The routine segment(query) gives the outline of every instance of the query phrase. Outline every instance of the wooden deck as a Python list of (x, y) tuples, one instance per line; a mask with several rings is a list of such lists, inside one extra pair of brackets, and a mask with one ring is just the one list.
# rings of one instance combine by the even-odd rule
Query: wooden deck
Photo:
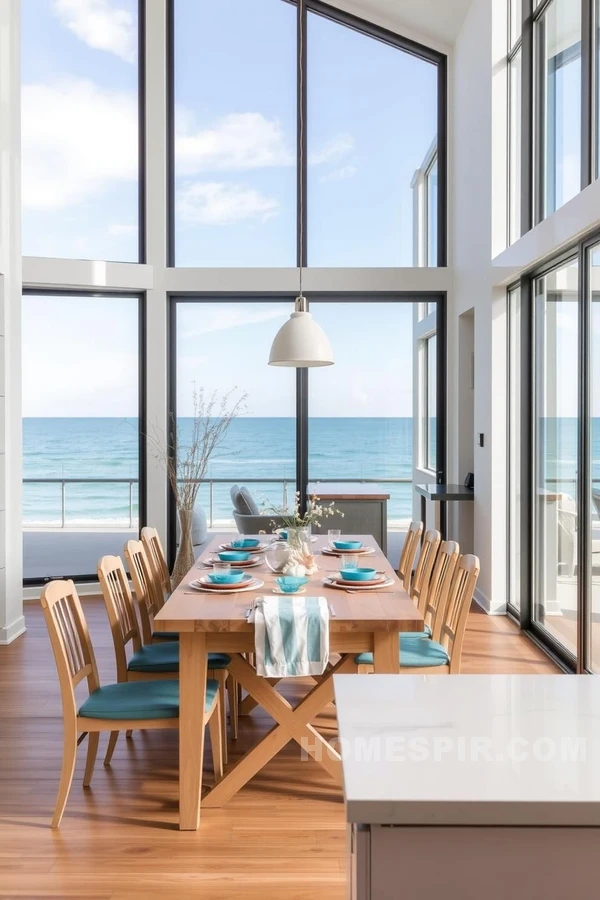
[[(289, 744), (257, 777), (222, 809), (204, 810), (199, 832), (177, 831), (177, 733), (138, 732), (131, 743), (120, 738), (110, 770), (102, 768), (103, 739), (91, 789), (82, 789), (85, 746), (80, 749), (73, 787), (60, 831), (52, 832), (48, 826), (57, 788), (61, 757), (61, 714), (57, 677), (40, 608), (33, 602), (26, 607), (28, 633), (0, 651), (0, 898), (80, 898), (84, 900), (122, 900), (142, 897), (146, 900), (222, 900), (242, 897), (246, 900), (311, 900), (326, 896), (331, 900), (345, 898), (345, 833), (341, 797), (321, 767), (311, 761), (300, 762), (298, 746)], [(506, 617), (489, 617), (474, 608), (469, 621), (463, 664), (464, 673), (551, 673), (557, 669)], [(113, 650), (102, 601), (84, 601), (103, 682), (114, 680)], [(240, 721), (240, 740), (231, 746), (230, 759), (270, 727), (271, 720), (259, 710)], [(332, 714), (320, 718), (319, 729), (328, 735), (335, 731)], [(306, 689), (302, 683), (293, 683), (287, 693), (290, 698)]]

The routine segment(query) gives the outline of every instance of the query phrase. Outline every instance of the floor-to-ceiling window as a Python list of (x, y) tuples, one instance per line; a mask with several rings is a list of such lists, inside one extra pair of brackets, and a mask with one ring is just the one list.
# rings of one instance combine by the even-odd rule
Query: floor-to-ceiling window
[(544, 629), (569, 652), (575, 654), (577, 646), (578, 575), (577, 564), (577, 548), (579, 513), (578, 500), (579, 420), (579, 377), (577, 365), (579, 344), (579, 265), (576, 257), (537, 278), (534, 283), (534, 499), (534, 580), (533, 621)]
[[(173, 99), (174, 133), (173, 247), (174, 263), (179, 266), (243, 267), (295, 265), (296, 255), (296, 11), (294, 5), (279, 0), (173, 0)], [(326, 139), (337, 138), (331, 131)]]
[(537, 66), (539, 111), (538, 120), (540, 135), (538, 216), (543, 219), (581, 191), (581, 3), (570, 0), (552, 0), (537, 22)]
[(589, 361), (587, 406), (589, 410), (588, 445), (588, 462), (586, 468), (588, 475), (588, 485), (587, 508), (588, 512), (586, 578), (586, 586), (589, 599), (585, 616), (585, 627), (582, 632), (585, 656), (588, 668), (595, 672), (600, 672), (600, 243), (594, 243), (588, 248), (585, 263), (587, 268), (586, 291), (584, 302), (587, 306), (587, 319), (589, 331)]
[(519, 284), (508, 291), (507, 300), (507, 470), (508, 477), (507, 506), (508, 511), (507, 522), (507, 602), (509, 609), (518, 613), (521, 605), (521, 572), (522, 558), (521, 537), (523, 510), (529, 499), (522, 469), (523, 464), (522, 455), (523, 441), (525, 437), (522, 426), (522, 409), (521, 394), (523, 382), (522, 361), (523, 322), (521, 289)]
[(98, 558), (105, 554), (121, 554), (125, 540), (137, 534), (139, 523), (140, 437), (140, 327), (142, 312), (140, 297), (73, 293), (27, 293), (23, 298), (22, 350), (23, 368), (23, 478), (24, 578), (30, 582), (59, 576), (80, 578), (95, 575)]
[(598, 347), (600, 338), (600, 246), (597, 234), (554, 262), (550, 261), (508, 291), (508, 495), (509, 511), (508, 544), (508, 603), (523, 625), (552, 650), (567, 666), (580, 671), (600, 671), (600, 368)]
[[(413, 260), (414, 226), (412, 180), (432, 144), (435, 149), (438, 129), (438, 66), (409, 52), (309, 11), (307, 27), (308, 127), (308, 264), (316, 266), (408, 266)], [(437, 266), (437, 168), (430, 176), (430, 214), (434, 220), (431, 232), (431, 245), (436, 251), (425, 255), (425, 265)]]
[[(396, 292), (395, 266), (410, 266), (414, 252), (428, 265), (444, 266), (446, 257), (446, 55), (314, 0), (304, 6), (282, 0), (123, 0), (89, 4), (58, 0), (23, 0), (23, 216), (24, 284), (27, 291), (47, 291), (41, 322), (52, 316), (52, 297), (83, 298), (98, 304), (95, 327), (86, 330), (75, 313), (72, 322), (63, 321), (64, 357), (74, 345), (73, 358), (106, 345), (110, 319), (117, 348), (125, 338), (138, 356), (140, 385), (146, 375), (146, 421), (141, 423), (142, 440), (150, 450), (149, 431), (168, 429), (168, 306), (172, 294), (200, 297), (198, 304), (178, 304), (177, 409), (189, 418), (190, 383), (223, 393), (233, 386), (248, 394), (248, 414), (238, 421), (231, 457), (212, 461), (213, 485), (202, 489), (201, 499), (217, 527), (228, 507), (227, 469), (246, 459), (236, 477), (267, 479), (256, 488), (271, 503), (308, 479), (308, 374), (267, 369), (268, 347), (299, 287), (299, 265), (306, 271), (305, 291), (317, 317), (328, 315), (326, 297), (363, 289), (361, 324), (369, 320), (369, 305)], [(137, 525), (136, 479), (140, 473), (141, 512), (146, 487), (150, 519), (165, 539), (168, 504), (164, 464), (150, 456), (146, 471), (124, 473), (132, 494), (132, 514), (125, 524), (108, 502), (123, 472), (117, 435), (109, 448), (102, 442), (101, 478), (114, 476), (114, 486), (85, 495), (86, 488), (61, 484), (67, 471), (79, 480), (95, 475), (62, 462), (58, 468), (39, 459), (25, 477), (61, 478), (58, 518), (62, 531), (82, 528), (96, 540), (101, 530), (82, 521), (75, 499), (89, 495), (93, 521), (104, 503), (108, 530)], [(141, 348), (111, 302), (143, 298)], [(128, 390), (129, 370), (115, 357), (111, 372), (116, 420), (136, 418), (119, 410)], [(31, 492), (55, 489), (29, 480), (25, 485), (27, 515), (38, 504), (31, 527), (58, 528)], [(30, 323), (24, 334), (25, 381), (38, 378)], [(91, 554), (71, 568), (54, 559), (52, 573), (86, 575), (96, 570)], [(91, 411), (104, 395), (105, 371), (96, 379), (91, 373), (85, 382)], [(419, 292), (435, 306), (445, 275), (439, 271), (431, 292), (425, 278)], [(27, 552), (29, 571), (47, 578), (47, 558)], [(254, 442), (250, 431), (260, 419), (270, 419), (271, 431)], [(421, 190), (417, 209), (412, 185), (419, 172)], [(60, 418), (60, 414), (37, 411), (25, 418)], [(82, 379), (61, 369), (69, 387)], [(354, 78), (357, 63), (368, 75), (367, 81)], [(410, 357), (400, 377), (411, 378)], [(78, 409), (62, 418), (86, 418)], [(92, 411), (87, 419), (112, 418)], [(377, 197), (378, 214), (368, 200)]]
[[(225, 299), (172, 296), (171, 397), (180, 437), (184, 444), (193, 409), (193, 387), (202, 385), (208, 392), (246, 394), (245, 412), (233, 422), (226, 441), (211, 464), (198, 498), (211, 529), (234, 527), (230, 490), (234, 483), (248, 488), (260, 510), (292, 504), (296, 487), (302, 488), (303, 460), (307, 460), (307, 477), (310, 482), (375, 482), (389, 491), (388, 531), (401, 531), (412, 517), (414, 424), (424, 423), (423, 467), (439, 471), (438, 448), (445, 445), (439, 405), (446, 399), (438, 394), (438, 373), (445, 365), (445, 350), (434, 332), (422, 341), (428, 358), (418, 381), (422, 382), (420, 414), (415, 420), (413, 361), (415, 302), (407, 297), (348, 296), (342, 299), (323, 295), (312, 300), (311, 311), (331, 338), (336, 360), (335, 366), (305, 370), (298, 375), (295, 369), (267, 366), (272, 337), (292, 310), (292, 297), (261, 300), (245, 296)], [(444, 302), (432, 297), (429, 303), (434, 308)]]
[(120, 0), (118, 9), (111, 9), (108, 4), (73, 3), (62, 0), (22, 0), (22, 253), (29, 256), (138, 262), (141, 254), (139, 135), (138, 103), (139, 53), (138, 0)]

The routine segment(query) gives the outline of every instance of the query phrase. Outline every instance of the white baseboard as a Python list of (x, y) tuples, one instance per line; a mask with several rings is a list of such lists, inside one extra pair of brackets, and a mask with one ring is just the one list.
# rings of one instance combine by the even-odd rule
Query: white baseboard
[(478, 605), (489, 615), (505, 615), (507, 611), (506, 602), (492, 604), (486, 596), (477, 588), (475, 587), (474, 598)]
[(7, 645), (11, 643), (22, 634), (26, 631), (25, 618), (21, 615), (15, 622), (8, 626), (4, 626), (0, 627), (0, 645)]

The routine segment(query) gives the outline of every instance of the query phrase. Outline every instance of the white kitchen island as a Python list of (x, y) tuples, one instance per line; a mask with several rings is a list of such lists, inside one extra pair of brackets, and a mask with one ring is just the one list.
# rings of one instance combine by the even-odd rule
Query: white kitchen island
[(557, 900), (572, 897), (588, 900), (600, 898), (600, 679), (596, 676), (441, 676), (334, 676), (350, 853), (349, 895), (356, 900)]

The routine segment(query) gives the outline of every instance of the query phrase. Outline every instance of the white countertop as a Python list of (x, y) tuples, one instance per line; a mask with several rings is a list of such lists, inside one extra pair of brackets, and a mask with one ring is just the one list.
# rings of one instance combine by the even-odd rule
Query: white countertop
[(375, 824), (434, 825), (529, 825), (600, 826), (600, 676), (534, 675), (525, 676), (479, 675), (442, 676), (368, 675), (343, 675), (334, 677), (348, 821)]

